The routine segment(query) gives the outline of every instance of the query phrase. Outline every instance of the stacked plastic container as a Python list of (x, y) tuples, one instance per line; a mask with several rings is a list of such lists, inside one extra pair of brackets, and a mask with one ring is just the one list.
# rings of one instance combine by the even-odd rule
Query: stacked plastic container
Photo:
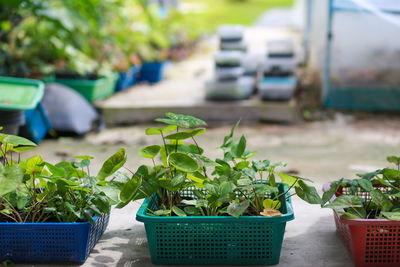
[(292, 99), (297, 86), (298, 80), (295, 74), (296, 67), (297, 65), (293, 40), (289, 39), (285, 39), (283, 40), (279, 40), (269, 41), (267, 44), (267, 57), (260, 68), (259, 79), (257, 87), (263, 100), (280, 101), (286, 101)]
[(235, 25), (226, 25), (221, 27), (218, 29), (218, 33), (220, 40), (220, 51), (214, 56), (215, 64), (215, 78), (212, 80), (206, 83), (207, 91), (206, 96), (208, 100), (240, 100), (247, 99), (252, 95), (254, 84), (254, 78), (245, 75), (246, 69), (243, 65), (243, 60), (247, 49), (247, 45), (243, 39), (244, 26)]

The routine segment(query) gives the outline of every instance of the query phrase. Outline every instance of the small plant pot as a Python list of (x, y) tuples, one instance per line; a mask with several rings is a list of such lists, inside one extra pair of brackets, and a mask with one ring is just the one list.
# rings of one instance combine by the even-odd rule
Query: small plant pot
[[(270, 265), (279, 263), (280, 254), (285, 230), (286, 222), (294, 219), (292, 205), (290, 199), (283, 203), (280, 210), (284, 215), (277, 217), (249, 216), (242, 216), (237, 219), (229, 216), (214, 216), (160, 217), (147, 215), (148, 209), (155, 210), (154, 204), (147, 198), (138, 212), (136, 217), (138, 221), (144, 222), (152, 261), (155, 264), (266, 264)], [(194, 197), (191, 189), (186, 189), (181, 195)], [(282, 193), (287, 187), (281, 184), (279, 189)]]
[(164, 79), (164, 75), (163, 70), (165, 66), (165, 62), (149, 62), (145, 63), (141, 66), (139, 79), (143, 82), (153, 83), (157, 83)]
[(109, 219), (109, 214), (103, 214), (100, 218), (94, 217), (95, 221), (92, 225), (88, 222), (76, 223), (0, 223), (0, 262), (7, 260), (28, 263), (32, 262), (51, 263), (55, 262), (72, 263), (83, 263), (87, 258), (90, 252), (102, 235), (107, 227)]
[(120, 72), (119, 75), (118, 81), (117, 81), (115, 89), (116, 92), (125, 90), (133, 85), (137, 82), (137, 75), (139, 71), (139, 68), (135, 66), (133, 66), (124, 72)]
[(82, 95), (87, 101), (91, 102), (108, 97), (113, 94), (118, 77), (119, 76), (115, 73), (108, 76), (96, 79), (92, 79), (84, 78), (86, 79), (74, 78), (69, 78), (61, 77), (63, 78), (56, 77), (54, 82), (62, 84), (67, 86), (73, 89)]
[[(396, 267), (400, 266), (400, 221), (396, 221), (385, 219), (349, 219), (343, 218), (334, 210), (334, 218), (337, 231), (340, 235), (356, 267)], [(363, 198), (369, 198), (369, 192), (359, 192), (359, 196)], [(343, 194), (344, 188), (340, 187), (336, 193), (336, 196)]]
[(298, 83), (298, 79), (292, 75), (288, 77), (267, 77), (263, 79), (257, 84), (257, 88), (260, 93), (262, 100), (271, 101), (287, 101), (293, 98)]
[(26, 124), (20, 128), (20, 135), (24, 137), (29, 139), (37, 144), (41, 142), (48, 132), (52, 127), (48, 117), (41, 103), (34, 109), (25, 111)]

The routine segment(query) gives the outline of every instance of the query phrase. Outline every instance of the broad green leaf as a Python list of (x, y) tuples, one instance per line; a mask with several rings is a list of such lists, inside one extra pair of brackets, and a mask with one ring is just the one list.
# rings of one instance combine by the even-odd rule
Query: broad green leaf
[(274, 209), (279, 210), (279, 209), (281, 206), (281, 202), (278, 200), (269, 199), (265, 199), (263, 202), (263, 205), (264, 209)]
[(152, 159), (157, 156), (160, 151), (161, 147), (158, 145), (151, 145), (153, 146), (149, 146), (142, 148), (139, 152), (139, 156)]
[(230, 134), (224, 137), (224, 142), (222, 146), (220, 147), (223, 149), (225, 149), (229, 147), (228, 145), (228, 141), (233, 137), (235, 129), (237, 128), (240, 123), (240, 119), (231, 129)]
[(227, 213), (232, 216), (236, 218), (239, 218), (239, 216), (243, 215), (243, 214), (247, 209), (248, 208), (250, 203), (249, 200), (246, 199), (246, 200), (240, 202), (238, 201), (231, 201), (227, 209)]
[(206, 131), (206, 129), (204, 128), (196, 128), (198, 129), (189, 130), (187, 131), (174, 133), (164, 137), (166, 138), (164, 139), (173, 140), (182, 140), (190, 138), (198, 135)]
[(0, 170), (0, 196), (3, 196), (11, 192), (15, 191), (22, 182), (23, 180), (23, 172), (20, 166), (18, 165), (6, 166), (5, 168), (4, 166), (0, 164), (1, 165)]
[(17, 152), (22, 152), (34, 149), (36, 148), (33, 146), (20, 146), (18, 147), (14, 147), (10, 150)]
[(196, 177), (194, 172), (193, 174), (188, 173), (187, 176), (187, 178), (195, 183), (197, 187), (202, 188), (204, 188), (203, 181), (204, 183), (204, 178), (199, 178), (198, 175)]
[(300, 180), (298, 180), (298, 182), (299, 186), (294, 188), (298, 196), (305, 201), (311, 204), (321, 204), (322, 200), (314, 186), (308, 186), (304, 181)]
[(173, 205), (172, 210), (176, 215), (181, 217), (185, 217), (187, 216), (185, 212), (176, 206), (174, 206)]
[(0, 135), (2, 138), (2, 142), (5, 143), (11, 144), (15, 146), (38, 146), (35, 143), (25, 138), (19, 136), (11, 135), (0, 134)]
[(400, 171), (393, 169), (386, 168), (382, 170), (383, 178), (392, 181), (399, 181), (400, 179)]
[(382, 211), (381, 214), (385, 217), (390, 220), (400, 220), (400, 212), (388, 212)]
[(328, 201), (330, 201), (337, 191), (342, 183), (343, 179), (342, 177), (339, 181), (332, 183), (331, 184), (329, 190), (323, 193), (321, 205), (321, 207), (325, 205)]
[(132, 200), (135, 196), (142, 183), (142, 178), (140, 177), (139, 179), (135, 177), (133, 177), (130, 181), (124, 184), (122, 188), (119, 196), (122, 202), (126, 203)]
[(236, 169), (240, 170), (248, 167), (250, 163), (249, 161), (242, 161), (238, 163), (237, 163), (235, 167)]
[(168, 112), (168, 113), (164, 114), (170, 119), (160, 118), (154, 120), (160, 122), (161, 122), (172, 125), (175, 125), (179, 127), (186, 128), (192, 128), (200, 126), (204, 126), (208, 124), (202, 120), (188, 115), (176, 114)]
[(365, 217), (359, 217), (361, 216), (355, 213), (347, 212), (341, 212), (343, 218), (354, 219), (362, 219)]
[(383, 211), (389, 211), (393, 206), (393, 205), (390, 199), (386, 196), (378, 189), (373, 189), (375, 190), (370, 191), (371, 200), (372, 200), (374, 204), (375, 204)]
[(110, 176), (114, 173), (124, 165), (127, 159), (126, 157), (126, 153), (124, 148), (121, 148), (121, 149), (105, 161), (97, 176), (97, 179), (101, 180), (105, 180), (106, 178)]
[(356, 175), (364, 179), (370, 180), (376, 176), (376, 175), (381, 174), (382, 170), (376, 170), (376, 171), (364, 174), (358, 174)]
[(238, 144), (233, 147), (232, 150), (233, 153), (236, 158), (240, 158), (242, 157), (244, 152), (246, 148), (246, 139), (244, 135), (242, 135), (240, 139)]
[(251, 185), (253, 183), (251, 179), (247, 178), (244, 178), (237, 180), (237, 184), (240, 186)]
[(206, 166), (208, 167), (215, 166), (219, 165), (216, 162), (205, 156), (197, 154), (192, 154), (190, 153), (189, 155), (196, 159), (200, 162), (202, 166)]
[(89, 160), (94, 159), (92, 156), (84, 155), (82, 156), (76, 156), (73, 158), (85, 160)]
[(184, 212), (188, 215), (190, 216), (191, 214), (191, 216), (200, 215), (201, 213), (199, 209), (200, 208), (197, 208), (192, 206), (188, 206), (184, 208)]
[(145, 130), (145, 134), (148, 135), (158, 135), (163, 134), (167, 132), (173, 131), (177, 129), (177, 126), (175, 125), (168, 125), (168, 126), (161, 128), (149, 128)]
[(158, 211), (154, 211), (153, 214), (157, 216), (165, 216), (170, 214), (172, 212), (168, 210), (156, 210)]
[(299, 182), (299, 179), (288, 174), (287, 173), (279, 172), (278, 174), (282, 181), (284, 183), (290, 186), (294, 185), (294, 186), (298, 187), (299, 185), (298, 180)]
[(193, 172), (197, 171), (199, 167), (198, 163), (194, 159), (187, 155), (186, 154), (177, 152), (178, 153), (172, 153), (170, 154), (168, 159), (170, 164), (172, 165), (176, 168), (185, 172)]
[(183, 204), (192, 206), (196, 206), (198, 201), (193, 199), (190, 200), (184, 199), (180, 202)]
[(81, 162), (72, 162), (72, 164), (74, 167), (75, 168), (81, 168), (88, 167), (90, 164), (90, 160), (86, 159), (82, 159), (84, 160), (81, 160)]
[(171, 178), (171, 186), (174, 187), (178, 186), (186, 181), (186, 175), (183, 173), (179, 172)]
[(268, 160), (264, 160), (262, 161), (258, 160), (254, 161), (253, 159), (252, 163), (252, 167), (256, 172), (261, 171), (266, 171), (268, 170), (270, 165), (270, 161)]
[(345, 195), (341, 195), (333, 200), (332, 202), (324, 206), (324, 208), (329, 208), (337, 210), (338, 209), (342, 209), (354, 207), (362, 207), (362, 200), (359, 196)]
[(40, 175), (41, 172), (45, 163), (39, 154), (28, 159), (26, 165), (26, 174), (33, 175), (33, 174)]
[(45, 165), (54, 176), (64, 176), (65, 174), (65, 169), (61, 168), (59, 168), (47, 162), (45, 162)]
[(120, 200), (120, 194), (122, 190), (122, 189), (126, 184), (127, 183), (122, 183), (111, 181), (112, 182), (108, 182), (105, 186), (98, 186), (96, 187), (99, 191), (104, 193), (108, 198), (112, 200), (113, 203), (110, 204), (117, 204)]
[(388, 156), (387, 159), (388, 162), (393, 163), (397, 166), (400, 165), (400, 157), (394, 156)]
[(372, 184), (370, 180), (364, 179), (358, 179), (356, 180), (355, 180), (358, 184), (364, 191), (369, 192), (374, 189)]

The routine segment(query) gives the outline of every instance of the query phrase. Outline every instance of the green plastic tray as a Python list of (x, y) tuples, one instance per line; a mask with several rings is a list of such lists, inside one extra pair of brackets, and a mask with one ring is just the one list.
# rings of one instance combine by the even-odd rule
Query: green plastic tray
[(34, 80), (30, 79), (9, 77), (0, 76), (0, 109), (11, 110), (27, 110), (34, 109), (43, 97), (44, 91), (44, 83), (38, 80)]
[(70, 87), (79, 93), (87, 100), (90, 102), (93, 102), (99, 99), (105, 98), (113, 94), (118, 77), (118, 73), (114, 73), (110, 75), (96, 80), (76, 79), (61, 79), (57, 78), (53, 81)]
[[(147, 197), (138, 212), (136, 217), (138, 221), (144, 222), (152, 261), (155, 264), (247, 264), (265, 264), (269, 265), (278, 264), (282, 245), (286, 222), (295, 219), (290, 199), (281, 205), (282, 216), (278, 217), (248, 216), (242, 216), (237, 219), (229, 216), (210, 216), (162, 217), (147, 215), (148, 209), (155, 210), (154, 204)], [(288, 188), (281, 184), (280, 192)], [(182, 193), (192, 195), (191, 190)]]

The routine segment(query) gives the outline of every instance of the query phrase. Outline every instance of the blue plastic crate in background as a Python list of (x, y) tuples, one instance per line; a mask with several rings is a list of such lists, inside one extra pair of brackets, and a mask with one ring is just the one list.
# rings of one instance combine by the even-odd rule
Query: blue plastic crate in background
[(139, 70), (139, 68), (135, 66), (132, 66), (131, 68), (124, 72), (120, 72), (119, 74), (119, 78), (116, 84), (115, 90), (116, 92), (125, 90), (126, 89), (133, 85), (137, 82), (137, 77)]
[(52, 127), (50, 122), (41, 103), (39, 103), (35, 109), (25, 111), (25, 118), (26, 124), (21, 127), (20, 131), (20, 135), (29, 139), (36, 143), (40, 143)]
[(166, 62), (145, 62), (141, 67), (140, 73), (139, 80), (142, 81), (150, 83), (155, 83), (159, 82), (163, 80), (164, 76), (163, 74)]
[(0, 223), (0, 262), (7, 260), (11, 260), (15, 262), (62, 262), (67, 263), (71, 262), (82, 263), (86, 260), (90, 252), (96, 244), (107, 227), (110, 214), (103, 214), (100, 218), (96, 217), (93, 225), (88, 222), (76, 223)]

